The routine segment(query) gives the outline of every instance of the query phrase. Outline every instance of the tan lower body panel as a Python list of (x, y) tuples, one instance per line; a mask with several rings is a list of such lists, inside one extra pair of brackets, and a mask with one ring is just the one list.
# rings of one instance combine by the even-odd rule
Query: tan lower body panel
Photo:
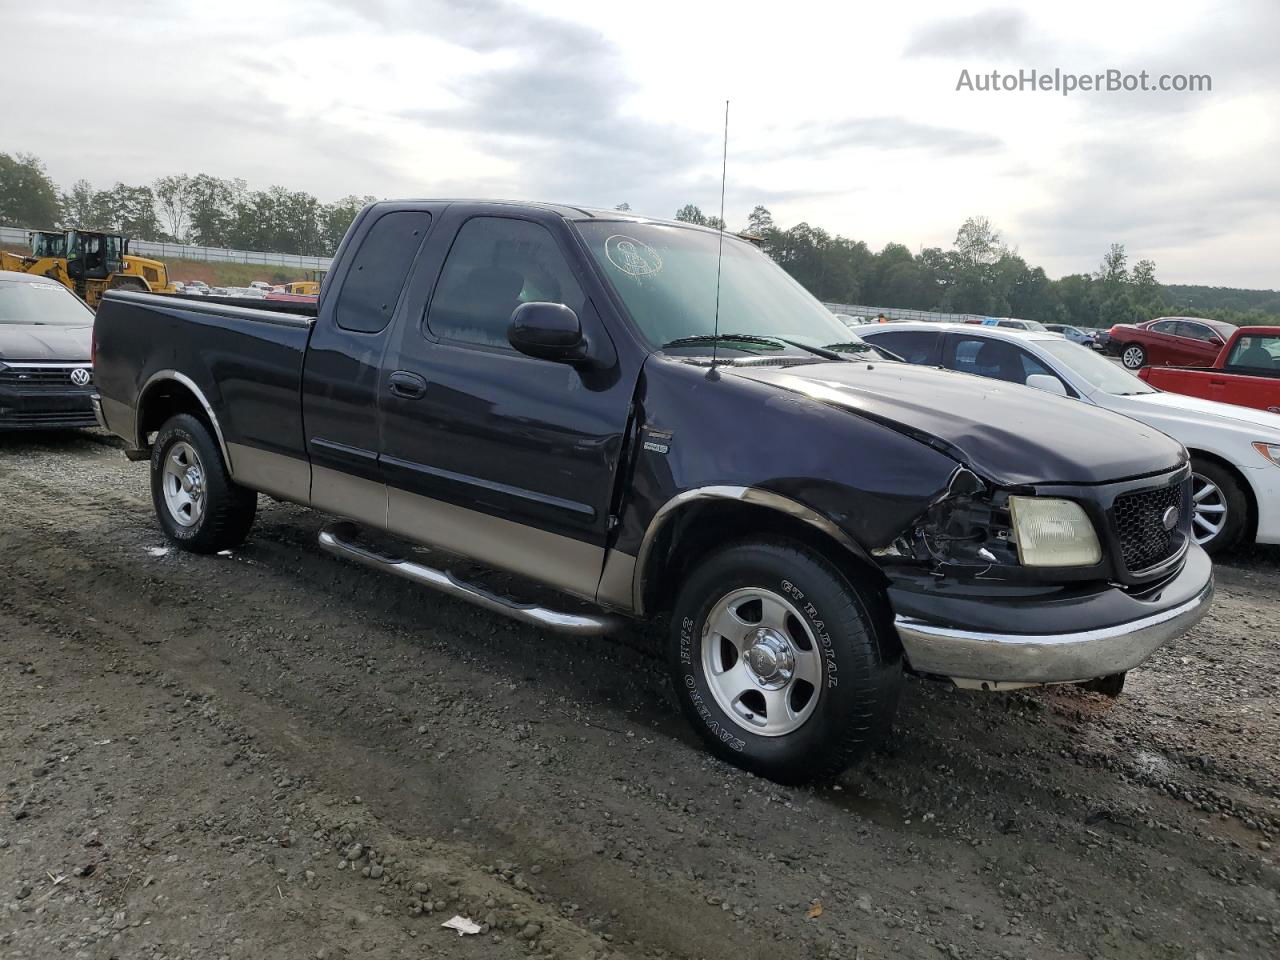
[(633, 594), (636, 557), (617, 550), (610, 550), (606, 556), (597, 597), (598, 603), (629, 613), (633, 608)]
[(389, 531), (407, 539), (468, 557), (523, 576), (586, 599), (595, 600), (604, 558), (604, 548), (519, 523), (393, 488), (389, 488)]
[(311, 480), (311, 467), (307, 460), (282, 455), (239, 443), (228, 443), (227, 448), (232, 476), (237, 483), (276, 497), (306, 505), (310, 502)]
[(385, 484), (315, 465), (312, 470), (311, 507), (384, 530), (388, 529), (388, 509), (387, 488)]

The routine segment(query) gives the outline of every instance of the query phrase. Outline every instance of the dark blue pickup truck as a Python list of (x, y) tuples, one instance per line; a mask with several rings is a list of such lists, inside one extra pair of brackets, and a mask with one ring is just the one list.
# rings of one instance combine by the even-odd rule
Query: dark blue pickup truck
[(537, 203), (423, 201), (372, 204), (359, 215), (342, 243), (312, 316), (147, 294), (109, 293), (97, 315), (95, 372), (102, 425), (124, 439), (131, 458), (150, 461), (155, 511), (168, 538), (201, 553), (236, 546), (250, 531), (259, 492), (337, 516), (320, 529), (321, 547), (550, 630), (603, 634), (628, 619), (669, 619), (669, 664), (678, 700), (718, 756), (786, 782), (830, 776), (889, 734), (904, 671), (990, 691), (1053, 682), (1087, 682), (1116, 694), (1126, 672), (1197, 621), (1212, 602), (1211, 564), (1188, 534), (1188, 458), (1179, 443), (1136, 422), (1030, 389), (895, 362), (852, 337), (833, 316), (748, 241), (690, 225)]

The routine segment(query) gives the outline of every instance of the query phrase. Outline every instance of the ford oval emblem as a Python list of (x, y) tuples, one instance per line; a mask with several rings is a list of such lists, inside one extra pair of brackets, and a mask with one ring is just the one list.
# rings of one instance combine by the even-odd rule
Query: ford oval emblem
[(1172, 531), (1177, 525), (1179, 518), (1179, 509), (1175, 506), (1170, 506), (1164, 512), (1162, 516), (1162, 522), (1163, 526), (1166, 531)]
[(72, 383), (78, 386), (86, 386), (90, 381), (91, 375), (89, 370), (85, 368), (74, 368), (70, 374), (70, 379)]

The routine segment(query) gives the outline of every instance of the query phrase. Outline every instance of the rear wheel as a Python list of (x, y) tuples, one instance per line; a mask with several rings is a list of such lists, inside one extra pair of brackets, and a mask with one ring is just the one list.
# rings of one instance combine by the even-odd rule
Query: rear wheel
[(193, 415), (180, 414), (171, 418), (161, 427), (152, 450), (151, 481), (154, 510), (166, 537), (182, 549), (199, 553), (211, 553), (237, 546), (243, 542), (252, 525), (256, 511), (257, 494), (232, 482), (218, 446), (206, 426)]
[(1211, 461), (1192, 457), (1192, 536), (1211, 555), (1235, 546), (1242, 536), (1247, 518), (1247, 498), (1238, 480), (1230, 471)]
[(1145, 350), (1140, 344), (1132, 343), (1125, 346), (1122, 351), (1121, 356), (1122, 362), (1125, 367), (1131, 370), (1135, 370), (1139, 369), (1145, 365), (1147, 360)]
[(889, 734), (902, 679), (901, 652), (881, 599), (853, 585), (821, 555), (795, 543), (746, 541), (719, 550), (700, 564), (684, 582), (673, 615), (669, 655), (675, 691), (684, 712), (713, 753), (727, 761), (778, 781), (792, 783), (833, 777)]

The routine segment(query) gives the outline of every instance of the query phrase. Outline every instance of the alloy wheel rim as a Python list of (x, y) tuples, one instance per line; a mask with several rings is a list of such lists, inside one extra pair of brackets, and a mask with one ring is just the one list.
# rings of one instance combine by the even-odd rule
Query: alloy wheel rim
[(1134, 368), (1142, 366), (1143, 354), (1139, 347), (1129, 347), (1124, 354), (1124, 362), (1127, 367)]
[(166, 506), (173, 521), (186, 529), (196, 526), (203, 515), (206, 500), (203, 467), (198, 455), (192, 446), (185, 441), (177, 441), (168, 451), (165, 457), (161, 480)]
[(1226, 499), (1221, 488), (1207, 477), (1199, 474), (1192, 474), (1192, 534), (1197, 543), (1204, 545), (1219, 535), (1226, 525), (1228, 514)]
[(719, 708), (740, 727), (756, 735), (772, 737), (788, 735), (801, 727), (810, 718), (820, 699), (823, 682), (823, 667), (819, 644), (804, 616), (788, 599), (770, 590), (751, 587), (732, 591), (714, 604), (704, 623), (702, 639), (702, 663), (709, 688)]

